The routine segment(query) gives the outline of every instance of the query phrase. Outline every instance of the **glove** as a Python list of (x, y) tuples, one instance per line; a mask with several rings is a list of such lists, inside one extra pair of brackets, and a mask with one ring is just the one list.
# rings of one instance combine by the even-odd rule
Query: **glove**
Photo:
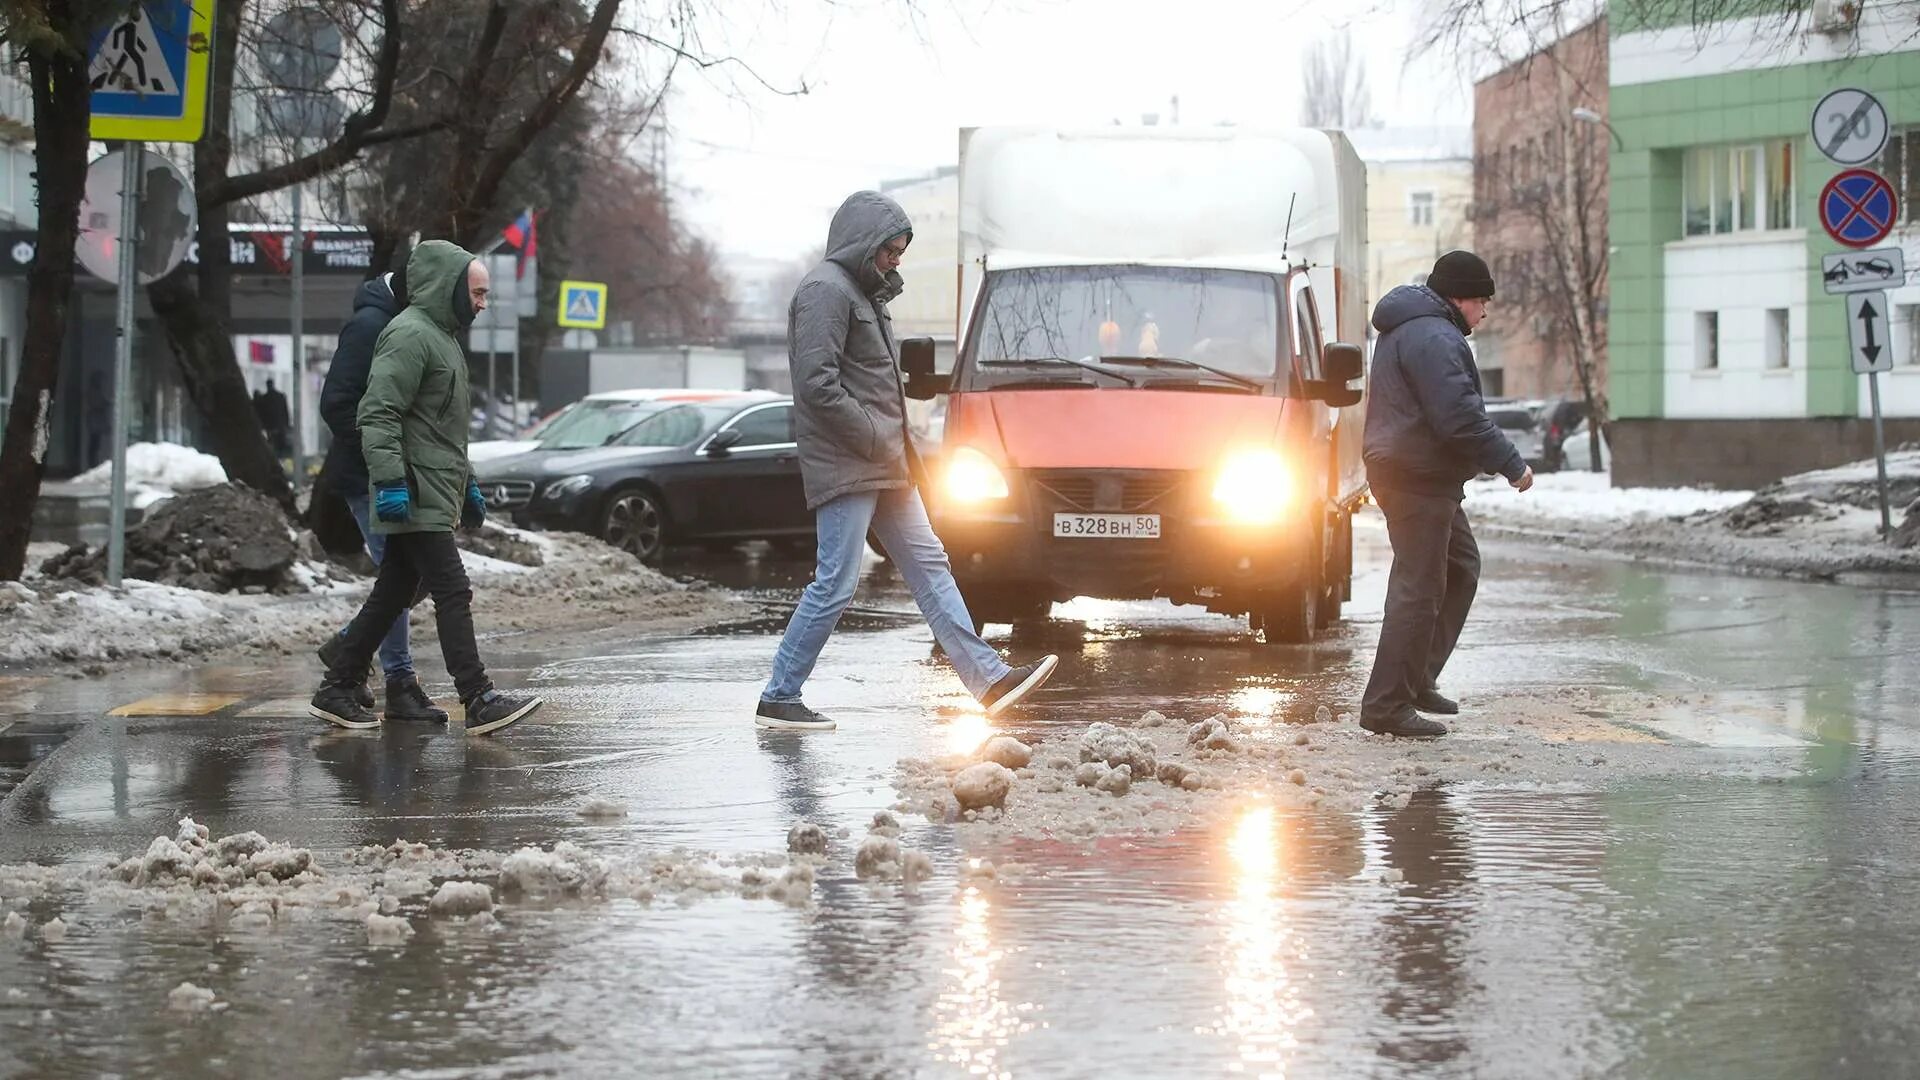
[(486, 502), (476, 481), (470, 479), (466, 491), (461, 514), (461, 525), (468, 529), (478, 529), (484, 524), (486, 517)]
[(411, 516), (411, 498), (410, 493), (404, 481), (394, 481), (377, 485), (374, 503), (376, 517), (382, 522), (393, 523), (403, 523), (409, 521)]

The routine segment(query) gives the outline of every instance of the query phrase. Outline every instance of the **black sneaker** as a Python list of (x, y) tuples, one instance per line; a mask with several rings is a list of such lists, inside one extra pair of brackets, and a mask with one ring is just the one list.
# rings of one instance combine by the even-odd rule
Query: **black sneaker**
[[(326, 669), (330, 671), (340, 652), (344, 647), (344, 635), (334, 633), (316, 652)], [(375, 703), (375, 699), (370, 689), (366, 684), (371, 670), (370, 662), (367, 670), (362, 676), (360, 683), (356, 686), (351, 687), (357, 701), (363, 708), (371, 710)]]
[(310, 702), (309, 714), (345, 729), (358, 730), (377, 728), (380, 722), (370, 709), (360, 703), (353, 691), (365, 688), (324, 681)]
[(1411, 708), (1398, 716), (1386, 718), (1362, 716), (1359, 724), (1366, 730), (1379, 734), (1411, 738), (1432, 738), (1446, 735), (1449, 729), (1443, 724), (1421, 716)]
[(466, 715), (465, 729), (468, 734), (481, 735), (501, 730), (519, 721), (540, 707), (543, 702), (539, 697), (518, 698), (509, 696), (495, 689), (487, 691), (465, 704)]
[(1442, 695), (1434, 688), (1428, 688), (1415, 698), (1414, 707), (1421, 712), (1451, 716), (1459, 714), (1459, 706), (1457, 702)]
[(756, 725), (763, 728), (789, 730), (833, 730), (837, 726), (832, 719), (809, 708), (800, 702), (775, 702), (760, 700), (756, 712)]
[(988, 718), (994, 718), (1046, 683), (1058, 665), (1058, 656), (1049, 654), (1034, 663), (1015, 668), (989, 688), (982, 700)]
[(399, 679), (389, 679), (386, 683), (386, 701), (384, 716), (387, 721), (406, 721), (444, 723), (448, 721), (448, 714), (436, 706), (424, 691), (414, 676), (409, 675)]

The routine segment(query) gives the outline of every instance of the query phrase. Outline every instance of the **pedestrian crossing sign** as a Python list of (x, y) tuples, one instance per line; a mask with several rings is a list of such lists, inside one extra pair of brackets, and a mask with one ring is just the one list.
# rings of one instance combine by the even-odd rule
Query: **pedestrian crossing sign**
[(214, 0), (141, 0), (130, 5), (120, 5), (122, 11), (92, 39), (89, 55), (92, 118), (89, 132), (94, 139), (121, 139), (151, 142), (196, 142), (204, 135)]
[(604, 329), (606, 322), (607, 285), (603, 283), (567, 280), (561, 283), (558, 325), (562, 327), (584, 329)]

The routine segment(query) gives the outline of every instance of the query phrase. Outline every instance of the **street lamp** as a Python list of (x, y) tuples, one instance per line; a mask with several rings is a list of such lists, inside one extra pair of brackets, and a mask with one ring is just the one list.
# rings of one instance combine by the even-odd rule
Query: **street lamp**
[(1583, 106), (1573, 108), (1571, 115), (1573, 119), (1587, 123), (1598, 124), (1605, 128), (1611, 137), (1616, 149), (1624, 152), (1624, 143), (1621, 137), (1611, 124), (1603, 117), (1595, 111)]

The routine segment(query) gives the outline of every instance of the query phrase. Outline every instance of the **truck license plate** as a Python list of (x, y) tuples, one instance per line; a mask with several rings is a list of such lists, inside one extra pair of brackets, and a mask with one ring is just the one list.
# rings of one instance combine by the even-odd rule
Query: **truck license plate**
[(1062, 538), (1158, 539), (1160, 535), (1161, 519), (1159, 514), (1055, 513), (1054, 518), (1054, 537)]

